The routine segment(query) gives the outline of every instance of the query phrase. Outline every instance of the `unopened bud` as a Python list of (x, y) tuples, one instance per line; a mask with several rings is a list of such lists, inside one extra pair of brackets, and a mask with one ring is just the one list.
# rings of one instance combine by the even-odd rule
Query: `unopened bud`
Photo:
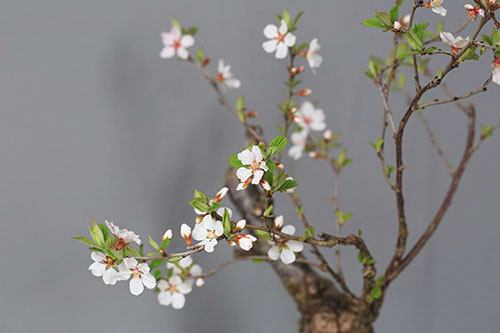
[(284, 219), (282, 215), (278, 216), (277, 216), (274, 221), (274, 228), (278, 230), (279, 230), (283, 227), (284, 221)]
[(406, 27), (410, 22), (411, 15), (410, 14), (406, 14), (401, 21), (401, 25), (402, 27)]
[(213, 201), (216, 203), (219, 202), (225, 197), (229, 190), (227, 187), (223, 187), (222, 189), (218, 191)]
[(197, 287), (200, 287), (204, 286), (205, 283), (203, 278), (198, 278), (195, 283)]
[(186, 224), (183, 223), (181, 226), (181, 235), (184, 239), (186, 243), (188, 246), (192, 246), (192, 241), (191, 236), (192, 234), (191, 227)]
[(232, 239), (227, 239), (227, 243), (232, 247), (235, 247), (237, 243)]
[(246, 118), (254, 118), (258, 116), (258, 112), (254, 110), (251, 110), (246, 113)]
[(166, 239), (172, 239), (173, 235), (173, 233), (171, 229), (169, 229), (163, 234), (162, 239), (163, 242)]
[(291, 115), (292, 114), (296, 113), (297, 109), (297, 107), (293, 107), (290, 111)]
[(312, 92), (312, 90), (307, 88), (308, 89), (304, 89), (299, 91), (295, 93), (298, 96), (307, 96), (311, 94)]
[(294, 67), (290, 68), (290, 72), (294, 75), (297, 75), (303, 72), (305, 68), (302, 64), (301, 66), (297, 67)]
[(332, 136), (332, 131), (328, 129), (329, 130), (326, 130), (323, 134), (323, 139), (327, 142), (329, 142)]
[(210, 57), (206, 57), (203, 62), (202, 65), (204, 67), (208, 65), (211, 61), (211, 58)]
[(206, 214), (202, 215), (198, 215), (195, 219), (195, 220), (197, 224), (201, 223)]
[(309, 155), (311, 158), (318, 159), (322, 159), (324, 156), (316, 152), (310, 152)]
[(393, 25), (393, 29), (396, 30), (400, 30), (402, 26), (400, 22), (399, 21), (395, 21)]
[[(291, 188), (285, 191), (287, 193), (294, 193), (295, 187), (293, 188)], [(286, 180), (295, 180), (291, 177), (287, 177)]]
[(238, 221), (235, 225), (232, 231), (234, 233), (238, 232), (242, 230), (246, 227), (246, 220), (242, 219), (243, 220)]
[(278, 163), (277, 162), (276, 167), (280, 169), (284, 169), (284, 165), (282, 163)]

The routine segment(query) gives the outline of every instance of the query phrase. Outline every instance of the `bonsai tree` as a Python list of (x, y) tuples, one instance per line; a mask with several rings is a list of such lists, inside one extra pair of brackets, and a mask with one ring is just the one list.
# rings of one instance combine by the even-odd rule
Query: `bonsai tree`
[[(235, 262), (245, 261), (270, 264), (302, 314), (297, 328), (301, 332), (373, 332), (373, 327), (391, 285), (422, 251), (449, 209), (471, 158), (500, 125), (500, 119), (492, 124), (478, 126), (476, 107), (467, 99), (487, 91), (492, 81), (500, 85), (500, 25), (494, 13), (500, 8), (500, 0), (475, 0), (473, 4), (464, 4), (464, 23), (452, 32), (447, 32), (441, 23), (436, 31), (429, 31), (427, 22), (417, 22), (417, 12), (426, 10), (436, 12), (436, 19), (447, 14), (443, 0), (415, 1), (405, 7), (403, 0), (396, 0), (393, 5), (362, 22), (368, 28), (379, 29), (385, 33), (380, 36), (392, 39), (392, 47), (384, 59), (373, 57), (369, 60), (366, 75), (380, 94), (381, 102), (380, 136), (369, 143), (373, 148), (373, 157), (380, 162), (380, 175), (393, 193), (397, 210), (393, 226), (397, 231), (393, 253), (386, 267), (380, 266), (368, 247), (361, 230), (354, 234), (343, 235), (342, 228), (351, 219), (352, 213), (343, 210), (340, 200), (340, 182), (342, 171), (352, 163), (345, 145), (340, 142), (340, 132), (327, 128), (324, 112), (312, 98), (312, 92), (300, 78), (305, 70), (319, 71), (323, 60), (318, 39), (302, 42), (297, 35), (302, 12), (293, 15), (284, 9), (275, 22), (264, 26), (262, 49), (282, 62), (288, 72), (284, 84), (285, 98), (278, 106), (282, 121), (278, 124), (279, 136), (267, 136), (258, 125), (258, 112), (247, 105), (243, 95), (231, 102), (225, 95), (226, 89), (239, 89), (240, 83), (223, 59), (217, 61), (215, 70), (209, 65), (213, 62), (201, 47), (194, 47), (197, 28), (183, 26), (174, 18), (170, 31), (161, 33), (163, 48), (159, 56), (165, 59), (177, 58), (180, 62), (193, 66), (212, 87), (216, 98), (243, 128), (241, 151), (228, 152), (228, 168), (221, 188), (207, 194), (195, 189), (193, 198), (189, 203), (195, 212), (192, 224), (182, 224), (179, 235), (185, 240), (186, 248), (172, 249), (168, 246), (175, 233), (169, 228), (163, 235), (149, 238), (150, 251), (146, 249), (139, 236), (108, 221), (101, 225), (93, 221), (90, 227), (91, 237), (74, 237), (90, 246), (92, 262), (88, 270), (109, 286), (126, 280), (133, 295), (143, 294), (144, 287), (156, 291), (159, 304), (177, 309), (183, 309), (188, 294), (203, 286), (205, 281)], [(405, 131), (414, 116), (422, 122), (428, 137), (449, 173), (450, 183), (437, 211), (415, 243), (409, 245), (404, 185), (405, 167)], [(300, 187), (283, 161), (284, 153), (296, 160), (308, 157), (331, 166), (334, 185), (332, 204), (336, 220), (336, 233), (329, 233), (315, 229), (315, 222), (308, 219), (301, 201)], [(463, 153), (457, 164), (450, 163), (422, 111), (443, 104), (452, 104), (461, 111), (466, 125), (464, 134)], [(449, 74), (460, 69), (463, 62), (471, 62), (482, 57), (491, 57), (493, 70), (481, 86), (456, 94), (445, 84)], [(343, 273), (340, 253), (342, 247), (356, 248), (362, 279), (362, 289), (354, 290)], [(203, 269), (195, 256), (203, 251), (216, 255), (217, 249), (228, 245), (234, 248), (234, 259), (211, 269)], [(282, 213), (275, 208), (275, 201), (291, 200), (296, 211), (297, 220), (285, 222)], [(392, 105), (390, 97), (395, 93), (404, 94), (407, 105)], [(432, 59), (436, 57), (447, 58), (447, 64), (443, 68), (434, 67)], [(473, 34), (466, 38), (457, 35), (469, 24), (474, 26)], [(443, 97), (428, 99), (430, 91), (440, 91)], [(394, 160), (385, 156), (388, 149), (395, 150)], [(228, 199), (232, 202), (235, 212), (224, 206)], [(332, 256), (325, 256), (321, 248), (332, 252)]]

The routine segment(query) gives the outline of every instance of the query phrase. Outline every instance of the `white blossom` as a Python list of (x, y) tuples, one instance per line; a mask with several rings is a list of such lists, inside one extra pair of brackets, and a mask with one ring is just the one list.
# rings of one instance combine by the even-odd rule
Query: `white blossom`
[(284, 222), (284, 218), (283, 215), (279, 215), (281, 216), (277, 216), (274, 220), (274, 229), (279, 230), (283, 227)]
[(314, 105), (308, 101), (304, 101), (299, 109), (293, 116), (294, 121), (304, 130), (308, 132), (310, 130), (318, 131), (322, 131), (326, 128), (325, 117), (324, 112), (320, 109), (316, 109)]
[(172, 229), (168, 229), (163, 235), (162, 237), (162, 241), (164, 241), (166, 239), (172, 239), (173, 235)]
[(316, 68), (319, 68), (323, 60), (322, 56), (319, 55), (318, 52), (320, 50), (320, 46), (317, 39), (315, 37), (310, 43), (307, 51), (306, 58), (308, 62), (309, 65), (313, 71), (314, 73)]
[(400, 22), (399, 21), (395, 21), (393, 25), (393, 29), (396, 30), (400, 30), (402, 26)]
[(218, 243), (217, 238), (221, 236), (224, 232), (222, 223), (219, 221), (215, 221), (210, 215), (206, 215), (203, 219), (201, 223), (195, 225), (192, 236), (195, 240), (200, 241), (197, 245), (204, 245), (204, 250), (209, 253), (214, 251), (214, 246)]
[(106, 285), (115, 285), (118, 279), (117, 272), (114, 268), (114, 260), (108, 256), (102, 253), (98, 252), (91, 252), (91, 258), (95, 261), (88, 268), (94, 276), (98, 277), (102, 276), (103, 280)]
[(262, 44), (263, 49), (268, 53), (272, 53), (276, 51), (275, 57), (279, 59), (283, 59), (287, 56), (288, 52), (288, 48), (294, 46), (296, 41), (296, 37), (290, 32), (288, 32), (288, 28), (286, 22), (282, 20), (279, 28), (275, 25), (269, 24), (265, 27), (263, 32), (266, 38), (270, 39)]
[(500, 85), (500, 56), (497, 58), (496, 58), (493, 64), (492, 78), (493, 82)]
[(245, 251), (249, 251), (253, 246), (253, 243), (258, 239), (252, 235), (248, 234), (239, 234), (234, 237), (234, 238), (240, 248)]
[(445, 0), (430, 0), (426, 3), (425, 3), (424, 7), (429, 8), (431, 8), (433, 12), (438, 14), (441, 16), (446, 16), (447, 12), (447, 11), (442, 5), (444, 1)]
[(105, 223), (112, 234), (127, 244), (133, 241), (139, 245), (141, 244), (141, 241), (138, 235), (136, 235), (133, 231), (129, 231), (126, 229), (121, 229), (113, 224), (113, 222), (108, 222), (110, 221), (105, 220)]
[(484, 17), (485, 15), (484, 9), (482, 9), (479, 5), (473, 6), (471, 4), (467, 4), (463, 6), (467, 9), (468, 13), (468, 18), (472, 20), (476, 20), (478, 15)]
[(188, 51), (186, 49), (194, 44), (194, 40), (193, 36), (189, 35), (182, 35), (182, 34), (179, 28), (175, 26), (171, 28), (169, 32), (163, 32), (161, 35), (162, 42), (164, 46), (159, 56), (164, 59), (171, 58), (176, 54), (182, 59), (187, 59), (189, 55)]
[(183, 295), (190, 293), (192, 289), (192, 285), (182, 280), (178, 275), (174, 275), (167, 280), (161, 279), (158, 283), (158, 288), (160, 291), (157, 297), (158, 301), (161, 305), (167, 306), (171, 304), (174, 309), (183, 309), (185, 302), (185, 296)]
[[(280, 241), (280, 237), (277, 235), (275, 235), (276, 241), (268, 241), (269, 244), (272, 245), (268, 252), (268, 255), (271, 260), (278, 260), (278, 257), (285, 264), (290, 264), (294, 262), (296, 258), (295, 253), (303, 251), (303, 243), (298, 241), (292, 240), (285, 241), (285, 240)], [(295, 227), (291, 225), (287, 225), (280, 231), (290, 235), (294, 235), (295, 231)]]
[(193, 260), (191, 256), (187, 256), (179, 261), (177, 264), (171, 263), (167, 263), (167, 268), (168, 270), (172, 269), (172, 275), (178, 275), (183, 278), (184, 281), (192, 286), (194, 282), (194, 278), (191, 276), (197, 276), (202, 274), (202, 268), (198, 264), (194, 264)]
[(254, 145), (251, 149), (247, 149), (237, 154), (238, 158), (244, 166), (237, 170), (236, 175), (239, 179), (240, 183), (237, 188), (237, 190), (241, 190), (246, 188), (250, 183), (255, 184), (260, 184), (265, 189), (269, 188), (269, 184), (263, 179), (264, 174), (268, 169), (268, 168), (263, 158), (261, 149), (258, 146)]
[(463, 37), (459, 36), (455, 38), (452, 33), (446, 32), (441, 32), (440, 35), (442, 41), (451, 47), (452, 47), (452, 52), (456, 52), (460, 49), (466, 47), (469, 42), (469, 38), (468, 36), (465, 40)]
[(153, 289), (156, 285), (156, 281), (152, 274), (150, 274), (150, 267), (145, 263), (138, 263), (135, 258), (125, 258), (122, 263), (118, 266), (119, 270), (119, 274), (120, 280), (126, 280), (131, 277), (129, 288), (131, 293), (136, 296), (140, 295), (144, 291), (144, 286), (149, 289)]
[(240, 87), (241, 83), (238, 79), (234, 78), (233, 75), (230, 70), (230, 65), (225, 65), (223, 60), (221, 59), (220, 58), (218, 65), (218, 73), (219, 73), (215, 78), (216, 82), (220, 82), (223, 84), (228, 88), (232, 88), (236, 89)]
[(300, 132), (296, 132), (292, 133), (291, 138), (293, 145), (288, 151), (288, 155), (294, 159), (296, 160), (300, 158), (302, 156), (303, 152), (303, 151), (306, 147), (307, 143), (308, 132), (305, 130), (301, 130)]

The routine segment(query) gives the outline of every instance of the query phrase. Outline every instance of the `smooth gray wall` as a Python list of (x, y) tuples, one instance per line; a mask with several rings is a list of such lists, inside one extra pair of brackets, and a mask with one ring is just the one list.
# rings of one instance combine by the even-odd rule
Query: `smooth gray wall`
[[(0, 144), (1, 228), (0, 319), (2, 332), (138, 332), (295, 332), (299, 313), (268, 266), (240, 262), (207, 281), (205, 287), (190, 294), (183, 312), (159, 306), (153, 293), (147, 291), (138, 299), (130, 294), (126, 282), (110, 288), (86, 271), (91, 261), (87, 249), (69, 237), (87, 234), (91, 216), (98, 221), (109, 219), (140, 234), (145, 242), (148, 235), (160, 235), (167, 227), (178, 231), (181, 222), (193, 222), (194, 214), (188, 203), (194, 187), (212, 195), (220, 188), (227, 157), (243, 146), (242, 128), (217, 103), (213, 91), (190, 64), (160, 60), (160, 32), (169, 29), (171, 16), (201, 28), (196, 40), (214, 60), (223, 57), (243, 83), (239, 92), (227, 94), (231, 100), (244, 93), (249, 106), (258, 110), (268, 138), (277, 134), (278, 112), (274, 106), (284, 98), (285, 63), (262, 51), (262, 30), (285, 5), (294, 13), (306, 9), (297, 34), (302, 42), (318, 36), (325, 62), (315, 76), (308, 69), (303, 77), (326, 112), (330, 129), (341, 131), (355, 163), (343, 173), (341, 206), (355, 215), (345, 229), (347, 233), (362, 229), (381, 271), (391, 255), (395, 241), (396, 215), (394, 199), (380, 172), (378, 162), (368, 143), (378, 136), (383, 107), (373, 84), (363, 75), (370, 55), (383, 55), (392, 37), (360, 25), (362, 19), (373, 16), (374, 9), (388, 9), (393, 1), (167, 1), (3, 1), (0, 16)], [(376, 326), (377, 332), (498, 332), (500, 303), (499, 186), (500, 138), (496, 137), (481, 148), (470, 164), (449, 214), (424, 251), (393, 285)], [(406, 134), (406, 192), (411, 245), (433, 215), (449, 183), (449, 176), (430, 144), (418, 119), (412, 119)], [(289, 172), (297, 179), (307, 214), (320, 230), (335, 232), (330, 202), (332, 180), (327, 164), (305, 158), (297, 162), (286, 160)], [(464, 116), (451, 105), (426, 111), (440, 141), (455, 164), (464, 148)], [(478, 63), (467, 63), (447, 80), (459, 94), (480, 86), (491, 70), (489, 57)], [(492, 123), (498, 117), (500, 86), (493, 86), (487, 94), (475, 97), (480, 123)], [(352, 248), (343, 250), (344, 267), (352, 287), (359, 291), (360, 268)], [(221, 245), (215, 255), (199, 255), (201, 263), (206, 270), (232, 257), (230, 249)], [(462, 1), (447, 1), (450, 15), (445, 19), (450, 30), (465, 18)], [(278, 205), (287, 222), (301, 227), (285, 197)], [(427, 10), (420, 10), (417, 19), (432, 21), (434, 28), (441, 18)], [(394, 96), (396, 118), (401, 117), (403, 98)], [(177, 240), (171, 247), (181, 249), (183, 243)], [(333, 260), (333, 251), (324, 252)]]

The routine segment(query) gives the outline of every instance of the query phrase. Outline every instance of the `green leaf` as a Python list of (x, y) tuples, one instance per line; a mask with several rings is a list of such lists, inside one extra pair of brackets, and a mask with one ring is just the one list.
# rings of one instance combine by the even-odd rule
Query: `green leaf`
[(484, 138), (488, 138), (493, 136), (493, 126), (491, 125), (486, 125), (488, 126), (482, 125), (481, 126), (481, 136)]
[(385, 12), (380, 12), (376, 11), (376, 18), (383, 24), (384, 28), (388, 28), (388, 29), (392, 28), (392, 24), (391, 19), (389, 13)]
[(171, 20), (172, 25), (180, 30), (182, 30), (182, 27), (180, 23), (177, 19), (173, 18)]
[(395, 166), (386, 166), (386, 170), (387, 174), (388, 175), (390, 176), (392, 172), (396, 169)]
[(295, 180), (289, 179), (287, 180), (285, 180), (282, 186), (281, 186), (275, 191), (282, 191), (280, 192), (286, 191), (293, 188), (297, 187), (297, 183)]
[(438, 26), (437, 30), (436, 35), (440, 35), (440, 33), (444, 31), (444, 21), (441, 21)]
[(156, 268), (160, 266), (164, 263), (165, 259), (154, 259), (156, 260), (152, 260), (149, 264), (150, 270), (152, 271)]
[(475, 45), (470, 47), (465, 52), (459, 59), (460, 62), (468, 60), (479, 60), (479, 55), (475, 53), (477, 48)]
[(152, 236), (149, 236), (149, 242), (152, 247), (158, 251), (162, 250), (161, 249), (159, 245), (150, 237)]
[(86, 237), (80, 236), (76, 236), (78, 237), (72, 237), (72, 239), (74, 239), (84, 243), (93, 247), (99, 248), (98, 247), (98, 245), (92, 240)]
[(283, 10), (283, 19), (286, 23), (288, 28), (289, 27), (291, 26), (290, 23), (291, 23), (290, 20), (291, 19), (289, 11), (285, 8)]
[(203, 212), (208, 212), (210, 209), (210, 207), (205, 201), (198, 199), (194, 200), (191, 200), (189, 203), (191, 206)]
[(206, 201), (207, 199), (207, 198), (204, 193), (201, 192), (196, 189), (195, 188), (194, 198), (195, 200), (200, 199)]
[(244, 166), (240, 160), (238, 158), (238, 154), (233, 154), (235, 155), (231, 155), (229, 159), (228, 158), (229, 165), (235, 168), (237, 168), (244, 167)]
[(198, 30), (198, 28), (196, 27), (191, 27), (186, 30), (182, 32), (184, 33), (182, 34), (187, 35), (195, 36)]
[(286, 147), (287, 141), (287, 139), (283, 136), (277, 136), (270, 142), (269, 147), (272, 148), (276, 148), (278, 152), (282, 150)]
[(263, 214), (264, 217), (271, 217), (273, 216), (272, 212), (274, 207), (272, 204), (268, 207), (267, 207)]
[(103, 232), (99, 226), (92, 217), (92, 223), (89, 229), (92, 237), (96, 243), (96, 244), (101, 245), (99, 246), (105, 245), (104, 235)]
[(425, 31), (429, 23), (425, 23), (421, 24), (415, 24), (412, 30), (419, 40), (423, 43), (425, 39)]
[(161, 245), (161, 249), (163, 250), (167, 249), (166, 248), (169, 244), (171, 240), (171, 239), (166, 238), (162, 241)]
[(383, 143), (384, 143), (384, 140), (380, 139), (379, 137), (376, 142), (377, 143), (370, 142), (369, 144), (374, 148), (377, 153), (379, 153)]
[(374, 287), (376, 288), (372, 288), (370, 292), (370, 296), (374, 299), (377, 299), (381, 297), (382, 293), (382, 291), (380, 287)]
[(262, 230), (254, 230), (254, 232), (257, 237), (258, 238), (262, 240), (270, 240), (272, 239), (270, 233)]
[(385, 280), (384, 276), (380, 276), (376, 281), (375, 279), (375, 287), (381, 287), (385, 284)]
[(360, 252), (358, 255), (358, 261), (362, 264), (364, 264), (366, 260), (366, 258), (363, 253)]
[(173, 264), (177, 263), (184, 258), (181, 257), (179, 256), (175, 257), (172, 257), (168, 259), (169, 264), (170, 263), (174, 263)]
[(443, 78), (443, 74), (441, 69), (439, 68), (437, 68), (438, 74), (438, 78), (441, 79)]
[(363, 21), (362, 24), (368, 27), (375, 28), (385, 28), (385, 27), (381, 21), (377, 18), (368, 18)]
[(266, 165), (271, 173), (273, 173), (276, 169), (277, 168), (275, 163), (273, 161), (269, 160), (267, 162), (266, 160)]
[(396, 5), (391, 9), (389, 14), (390, 16), (391, 22), (393, 23), (398, 20), (399, 16), (399, 6)]
[(202, 47), (200, 47), (197, 52), (197, 58), (199, 62), (199, 63), (203, 63), (205, 58), (204, 57), (204, 51)]
[(157, 281), (158, 280), (162, 277), (162, 272), (159, 270), (157, 270), (153, 272), (153, 275)]
[(243, 112), (244, 108), (244, 96), (239, 96), (236, 102), (236, 109), (238, 110), (242, 110)]
[(263, 259), (253, 259), (253, 262), (257, 264), (263, 263), (266, 261)]
[(107, 226), (103, 224), (98, 224), (98, 225), (100, 228), (103, 234), (104, 240), (105, 242), (109, 239), (110, 235), (109, 234), (109, 230)]
[[(292, 28), (295, 28), (296, 25), (301, 16), (304, 14), (304, 11), (300, 11), (296, 16), (292, 22), (291, 25)], [(299, 46), (299, 50), (300, 52), (300, 48)]]
[(346, 213), (345, 213), (343, 217), (344, 221), (344, 223), (349, 221), (352, 217), (352, 213), (348, 212)]
[(408, 57), (413, 55), (420, 54), (420, 52), (418, 51), (407, 51), (405, 52), (401, 52), (403, 53), (399, 54), (399, 59), (403, 60)]
[(219, 202), (213, 202), (212, 206), (211, 204), (209, 211), (210, 209), (210, 212), (212, 212), (219, 208), (221, 205), (221, 203)]
[(493, 45), (493, 38), (487, 35), (482, 35), (483, 39), (490, 45)]
[(378, 74), (379, 68), (374, 59), (372, 57), (369, 62), (369, 71), (372, 75), (375, 79), (376, 78)]
[(430, 47), (428, 48), (427, 48), (422, 52), (426, 53), (430, 53), (434, 52), (437, 48), (438, 47)]
[(307, 227), (304, 233), (303, 238), (305, 240), (309, 239), (313, 239), (315, 234), (315, 230), (314, 226), (311, 226)]
[(415, 35), (414, 28), (407, 33), (406, 34), (407, 39), (409, 44), (412, 49), (421, 52), (423, 49), (423, 44), (422, 42), (416, 34)]
[(222, 222), (224, 229), (224, 234), (226, 235), (230, 234), (231, 230), (231, 228), (230, 217), (227, 209), (224, 209), (223, 219)]
[(358, 233), (357, 231), (358, 236), (362, 236), (362, 230), (360, 229), (358, 229)]

